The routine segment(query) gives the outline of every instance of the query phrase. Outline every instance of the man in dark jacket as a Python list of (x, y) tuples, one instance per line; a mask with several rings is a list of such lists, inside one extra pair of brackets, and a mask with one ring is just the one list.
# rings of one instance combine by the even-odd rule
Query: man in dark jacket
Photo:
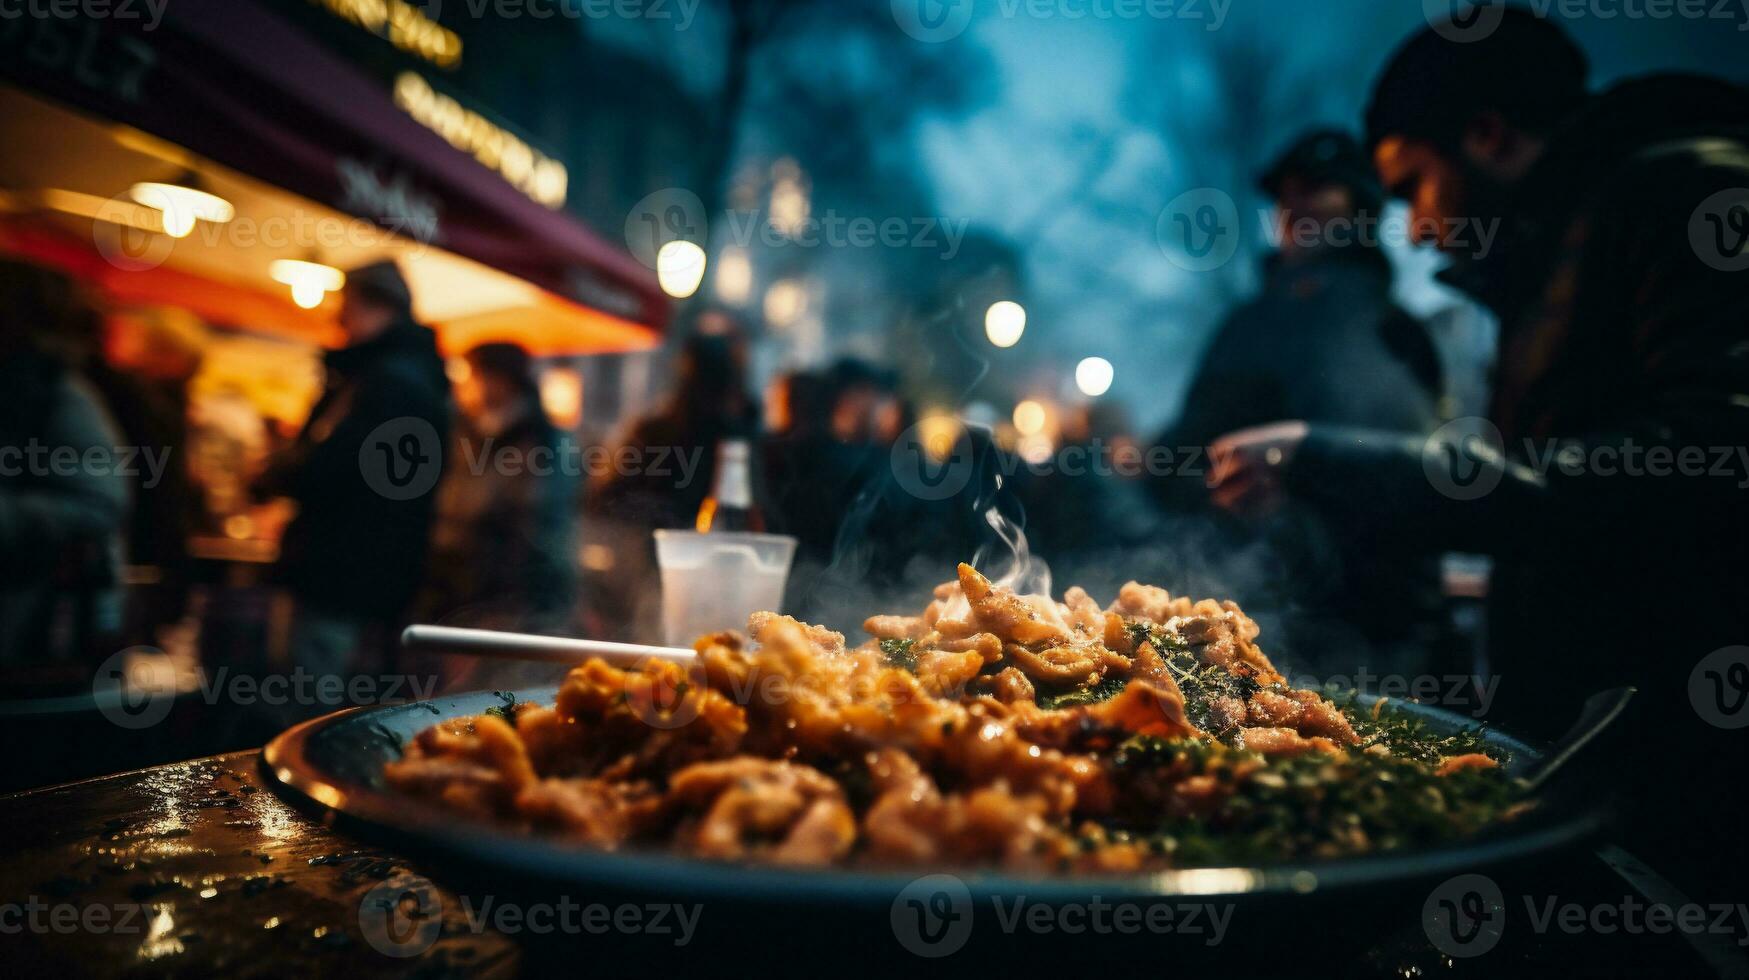
[[(1489, 553), (1495, 558), (1489, 609), (1492, 653), (1500, 681), (1493, 718), (1547, 736), (1560, 732), (1590, 692), (1628, 682), (1641, 689), (1611, 751), (1593, 751), (1630, 798), (1630, 849), (1648, 851), (1679, 883), (1706, 891), (1744, 863), (1740, 828), (1749, 704), (1749, 568), (1743, 560), (1749, 526), (1749, 262), (1749, 106), (1739, 89), (1697, 78), (1651, 77), (1587, 96), (1585, 57), (1558, 28), (1527, 13), (1509, 9), (1491, 36), (1458, 44), (1453, 30), (1431, 30), (1407, 42), (1379, 80), (1367, 118), (1374, 159), (1389, 190), (1410, 202), (1422, 238), (1455, 258), (1451, 280), (1493, 307), (1501, 320), (1500, 363), (1489, 420), (1471, 420), (1453, 439), (1405, 440), (1350, 430), (1288, 425), (1241, 434), (1218, 445), (1217, 496), (1238, 507), (1284, 491), (1318, 503), (1350, 523), (1385, 527), (1428, 546)], [(1324, 488), (1351, 484), (1359, 473), (1369, 490), (1340, 499)], [(1499, 221), (1498, 243), (1483, 251), (1478, 225)]]
[(1228, 315), (1201, 363), (1171, 437), (1180, 445), (1201, 447), (1225, 433), (1286, 417), (1414, 432), (1434, 429), (1441, 384), (1440, 362), (1424, 327), (1391, 300), (1392, 270), (1377, 242), (1383, 195), (1363, 150), (1353, 138), (1339, 131), (1319, 130), (1300, 136), (1262, 176), (1259, 184), (1276, 202), (1276, 249), (1264, 258), (1260, 293)]
[(256, 485), (262, 494), (288, 496), (298, 504), (298, 515), (285, 530), (277, 576), (298, 602), (291, 642), (295, 663), (317, 675), (346, 674), (368, 664), (386, 646), (423, 577), (434, 511), (434, 494), (450, 424), (450, 388), (432, 331), (414, 322), (408, 286), (393, 262), (379, 262), (348, 274), (339, 318), (350, 345), (326, 354), (327, 384), (299, 437)]

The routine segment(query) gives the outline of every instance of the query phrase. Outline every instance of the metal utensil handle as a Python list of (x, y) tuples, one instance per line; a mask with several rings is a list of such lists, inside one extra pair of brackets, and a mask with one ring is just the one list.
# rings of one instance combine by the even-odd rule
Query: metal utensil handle
[(1580, 717), (1573, 727), (1552, 746), (1534, 771), (1521, 780), (1528, 790), (1536, 790), (1617, 718), (1638, 690), (1632, 686), (1607, 690), (1591, 696), (1584, 704)]
[(493, 658), (575, 664), (595, 657), (619, 666), (633, 666), (653, 658), (690, 664), (696, 657), (690, 649), (496, 631), (413, 624), (405, 629), (401, 639), (402, 647), (409, 651), (466, 655)]

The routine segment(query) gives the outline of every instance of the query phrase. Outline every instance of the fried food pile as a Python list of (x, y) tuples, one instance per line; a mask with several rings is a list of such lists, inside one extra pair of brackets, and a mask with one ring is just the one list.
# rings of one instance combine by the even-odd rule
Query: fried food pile
[(551, 707), (522, 703), (426, 729), (385, 772), (390, 785), (456, 812), (605, 849), (664, 847), (701, 858), (811, 866), (997, 866), (1025, 872), (1127, 872), (1228, 861), (1323, 857), (1431, 843), (1475, 832), (1526, 807), (1475, 733), (1440, 737), (1375, 705), (1363, 710), (1289, 685), (1255, 643), (1259, 627), (1233, 603), (1175, 597), (1160, 588), (1128, 583), (1107, 609), (1074, 587), (1061, 600), (1014, 594), (963, 563), (920, 616), (874, 616), (863, 625), (872, 638), (854, 649), (836, 632), (766, 612), (751, 617), (749, 639), (732, 632), (700, 638), (693, 667), (657, 660), (627, 671), (595, 660), (571, 670)]

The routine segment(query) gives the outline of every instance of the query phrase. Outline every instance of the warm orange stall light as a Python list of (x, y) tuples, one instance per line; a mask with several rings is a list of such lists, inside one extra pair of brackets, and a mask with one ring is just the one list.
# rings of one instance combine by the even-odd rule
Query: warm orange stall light
[(213, 194), (190, 187), (158, 182), (141, 182), (133, 185), (128, 195), (138, 203), (161, 213), (161, 222), (164, 233), (173, 238), (183, 238), (192, 232), (199, 220), (222, 224), (231, 221), (235, 215), (235, 209), (230, 202)]
[(315, 309), (321, 305), (327, 294), (341, 289), (345, 282), (345, 275), (339, 270), (320, 263), (300, 260), (280, 259), (270, 263), (270, 275), (274, 280), (290, 287), (290, 293), (294, 303), (302, 309)]
[[(253, 331), (302, 340), (326, 347), (339, 347), (345, 340), (331, 316), (298, 308), (287, 296), (188, 273), (166, 266), (143, 271), (126, 271), (107, 262), (88, 242), (18, 218), (0, 216), (0, 252), (50, 266), (95, 285), (116, 303), (181, 307), (209, 322), (244, 327)], [(537, 357), (613, 353), (654, 349), (660, 342), (659, 333), (645, 326), (574, 303), (544, 291), (531, 289), (526, 304), (453, 319), (433, 319), (428, 323), (438, 332), (440, 346), (446, 355), (460, 355), (483, 343), (502, 340), (517, 343)]]
[(551, 421), (561, 429), (575, 429), (581, 424), (583, 409), (583, 379), (575, 369), (556, 365), (544, 372), (539, 383), (540, 400), (543, 408)]

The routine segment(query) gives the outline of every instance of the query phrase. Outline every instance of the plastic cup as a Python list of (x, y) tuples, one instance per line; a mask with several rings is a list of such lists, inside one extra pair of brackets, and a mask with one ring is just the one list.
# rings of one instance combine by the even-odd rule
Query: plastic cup
[(661, 577), (663, 629), (666, 644), (688, 648), (701, 635), (731, 629), (744, 629), (751, 613), (780, 608), (797, 541), (794, 537), (759, 533), (658, 530), (654, 534)]

